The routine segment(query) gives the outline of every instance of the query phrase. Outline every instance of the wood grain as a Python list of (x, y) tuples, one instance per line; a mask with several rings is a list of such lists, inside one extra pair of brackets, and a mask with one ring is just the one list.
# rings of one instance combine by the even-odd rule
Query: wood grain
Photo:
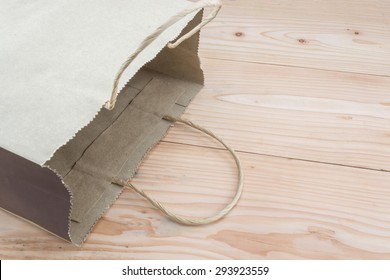
[[(327, 0), (265, 1), (225, 0), (221, 14), (203, 30), (200, 49), (207, 85), (189, 107), (184, 116), (212, 130), (239, 151), (246, 175), (244, 193), (237, 207), (222, 221), (203, 227), (188, 227), (175, 224), (164, 217), (134, 192), (127, 190), (96, 226), (86, 244), (79, 249), (5, 212), (0, 211), (0, 259), (390, 259), (390, 253), (390, 27), (390, 2), (383, 0)], [(145, 159), (133, 182), (177, 212), (188, 216), (206, 216), (221, 208), (233, 196), (237, 172), (230, 155), (210, 139), (184, 126), (176, 125)]]
[[(212, 130), (235, 148), (242, 151), (322, 162), (382, 170), (390, 170), (390, 77), (386, 77), (298, 68), (209, 59), (203, 59), (203, 65), (207, 78), (207, 86), (193, 102), (184, 116)], [(197, 132), (177, 125), (165, 140), (171, 142), (177, 142), (205, 146), (209, 145), (206, 138), (199, 137)]]
[[(188, 227), (175, 224), (163, 217), (144, 200), (130, 190), (126, 191), (95, 228), (87, 243), (81, 248), (66, 244), (54, 237), (7, 214), (0, 212), (1, 226), (0, 258), (81, 258), (182, 259), (213, 259), (308, 258), (322, 259), (369, 258), (390, 258), (390, 191), (388, 187), (390, 182), (390, 173), (329, 165), (240, 153), (246, 173), (245, 191), (239, 204), (231, 214), (220, 222), (205, 227)], [(150, 154), (141, 167), (134, 183), (179, 213), (194, 216), (208, 215), (221, 208), (234, 193), (235, 181), (234, 163), (226, 151), (178, 144), (160, 143)]]
[(202, 43), (204, 47), (201, 51), (202, 57), (207, 57), (232, 60), (294, 66), (379, 75), (390, 75), (390, 1), (345, 0), (313, 1), (302, 0), (292, 1), (285, 0), (267, 1), (234, 0), (224, 2), (224, 6), (217, 20), (212, 22), (204, 31)]

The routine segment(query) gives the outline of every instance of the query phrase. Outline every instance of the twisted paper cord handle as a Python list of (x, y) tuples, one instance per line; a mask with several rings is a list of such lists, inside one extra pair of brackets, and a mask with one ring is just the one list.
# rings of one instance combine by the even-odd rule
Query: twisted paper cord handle
[(175, 48), (183, 42), (192, 36), (196, 33), (207, 24), (215, 18), (222, 6), (221, 0), (200, 0), (192, 5), (188, 8), (182, 11), (174, 16), (169, 20), (158, 28), (154, 32), (144, 39), (144, 40), (133, 54), (123, 63), (116, 76), (114, 80), (113, 87), (110, 100), (106, 102), (105, 109), (112, 110), (115, 106), (118, 94), (118, 88), (119, 82), (123, 74), (128, 67), (135, 58), (158, 37), (162, 33), (170, 27), (176, 23), (184, 17), (202, 8), (209, 7), (214, 7), (214, 8), (210, 15), (205, 18), (202, 22), (189, 32), (183, 36), (173, 43), (168, 43), (168, 48)]
[(210, 136), (215, 139), (219, 142), (230, 152), (234, 159), (238, 169), (238, 183), (235, 195), (232, 200), (225, 208), (213, 215), (209, 217), (205, 218), (189, 218), (178, 215), (169, 210), (156, 200), (147, 195), (144, 191), (138, 188), (126, 180), (118, 179), (112, 180), (112, 183), (120, 186), (129, 188), (133, 190), (142, 196), (149, 201), (152, 205), (158, 209), (163, 213), (170, 219), (180, 224), (188, 225), (192, 226), (209, 224), (215, 222), (219, 220), (225, 216), (235, 207), (239, 200), (243, 190), (243, 178), (244, 178), (242, 166), (240, 161), (235, 151), (226, 144), (225, 144), (223, 140), (210, 131), (189, 121), (179, 118), (175, 118), (170, 116), (166, 116), (162, 119), (172, 122), (179, 122), (185, 124), (198, 130)]

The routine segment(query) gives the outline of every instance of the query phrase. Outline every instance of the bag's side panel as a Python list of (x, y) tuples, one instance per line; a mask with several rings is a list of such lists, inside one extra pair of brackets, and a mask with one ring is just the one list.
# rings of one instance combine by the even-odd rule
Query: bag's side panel
[(70, 210), (71, 212), (71, 199), (70, 194), (57, 175), (51, 171), (6, 150), (0, 148), (0, 207), (37, 225), (64, 239), (71, 241), (68, 233)]

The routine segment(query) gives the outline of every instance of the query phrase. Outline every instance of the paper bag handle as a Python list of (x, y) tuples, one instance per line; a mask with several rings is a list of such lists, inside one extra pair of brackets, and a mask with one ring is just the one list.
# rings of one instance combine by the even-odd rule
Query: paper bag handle
[(185, 11), (185, 15), (187, 15), (201, 8), (210, 7), (214, 7), (214, 8), (208, 16), (202, 20), (202, 22), (195, 27), (190, 31), (178, 39), (173, 43), (168, 43), (168, 48), (175, 48), (180, 45), (183, 41), (187, 40), (199, 31), (216, 17), (220, 10), (222, 6), (221, 0), (207, 0), (203, 1), (195, 2), (194, 7), (193, 7), (186, 12)]
[(126, 180), (118, 179), (116, 178), (112, 180), (112, 183), (120, 186), (129, 188), (133, 190), (142, 196), (149, 201), (152, 205), (158, 209), (163, 213), (170, 219), (180, 224), (188, 225), (192, 226), (209, 224), (217, 221), (224, 217), (235, 207), (239, 200), (243, 190), (243, 182), (244, 176), (242, 166), (239, 158), (235, 151), (230, 147), (220, 138), (210, 131), (200, 126), (195, 124), (190, 121), (170, 116), (164, 116), (163, 120), (164, 119), (173, 123), (177, 122), (185, 124), (198, 130), (210, 136), (215, 139), (219, 142), (230, 152), (234, 159), (238, 169), (238, 183), (235, 195), (229, 204), (223, 209), (212, 216), (205, 218), (189, 218), (178, 215), (174, 213), (166, 208), (159, 202), (152, 198), (148, 195), (142, 190), (138, 188)]
[(222, 4), (221, 0), (200, 0), (192, 5), (188, 8), (182, 11), (174, 16), (169, 20), (158, 28), (157, 28), (155, 32), (146, 37), (134, 53), (123, 63), (116, 76), (114, 82), (110, 100), (106, 102), (104, 107), (109, 110), (111, 110), (115, 107), (116, 101), (118, 94), (118, 88), (119, 82), (123, 74), (128, 67), (135, 58), (158, 37), (162, 33), (170, 27), (186, 16), (202, 8), (209, 7), (214, 7), (214, 8), (210, 15), (203, 19), (202, 22), (189, 32), (184, 35), (175, 42), (173, 43), (168, 43), (167, 48), (175, 48), (183, 42), (192, 36), (196, 33), (207, 24), (215, 18), (221, 8)]

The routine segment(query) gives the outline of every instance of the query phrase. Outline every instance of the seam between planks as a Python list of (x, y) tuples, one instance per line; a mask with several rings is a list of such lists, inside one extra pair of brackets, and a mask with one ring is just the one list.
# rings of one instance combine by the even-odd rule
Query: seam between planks
[[(335, 163), (319, 161), (306, 159), (289, 157), (280, 156), (276, 155), (259, 153), (252, 152), (239, 150), (237, 148), (236, 152), (239, 153), (252, 155), (256, 155), (275, 158), (291, 160), (297, 160), (297, 161), (313, 163), (329, 165), (344, 167), (358, 169), (373, 171), (390, 173), (390, 170), (373, 168), (365, 167), (350, 165)], [(187, 146), (195, 147), (212, 149), (217, 150), (224, 151), (225, 149), (217, 147), (213, 147), (201, 145), (192, 144), (188, 143), (177, 142), (171, 141), (161, 140), (161, 142), (171, 144)]]
[(227, 61), (245, 63), (263, 65), (274, 66), (283, 67), (296, 68), (303, 69), (318, 70), (322, 71), (338, 73), (349, 74), (364, 75), (377, 77), (381, 77), (390, 78), (390, 75), (384, 75), (360, 72), (350, 71), (334, 70), (319, 68), (314, 67), (310, 67), (295, 65), (290, 65), (274, 63), (258, 62), (242, 60), (234, 59), (230, 59), (216, 58), (205, 56), (200, 56), (201, 59), (207, 59), (214, 60)]

